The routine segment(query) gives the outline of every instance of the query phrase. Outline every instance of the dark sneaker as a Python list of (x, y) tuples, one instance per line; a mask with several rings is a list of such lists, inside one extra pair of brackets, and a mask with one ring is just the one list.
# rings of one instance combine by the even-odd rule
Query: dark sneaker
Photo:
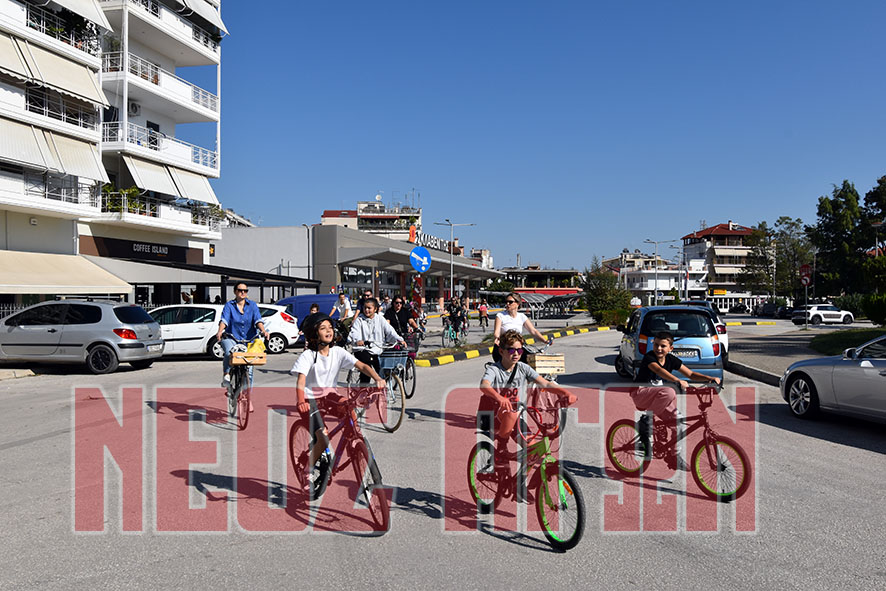
[(643, 452), (646, 459), (651, 459), (652, 455), (652, 447), (651, 438), (653, 430), (652, 425), (652, 421), (649, 415), (644, 414), (637, 422), (637, 428), (641, 445), (643, 446)]
[(673, 470), (680, 471), (689, 472), (689, 466), (675, 450), (671, 450), (665, 457), (665, 461), (668, 467)]
[(312, 501), (320, 498), (325, 491), (328, 480), (328, 471), (329, 463), (324, 453), (315, 465), (308, 477), (306, 487), (306, 492)]

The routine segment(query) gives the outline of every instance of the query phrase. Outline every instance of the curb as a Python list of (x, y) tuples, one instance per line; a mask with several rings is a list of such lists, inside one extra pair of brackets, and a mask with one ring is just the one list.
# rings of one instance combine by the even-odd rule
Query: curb
[(33, 371), (26, 369), (0, 369), (0, 381), (12, 379), (22, 378), (36, 375)]
[(753, 380), (758, 381), (771, 386), (779, 387), (781, 376), (776, 375), (747, 365), (730, 360), (726, 369), (731, 372)]
[(773, 321), (736, 321), (732, 322), (725, 322), (724, 324), (727, 326), (741, 326), (745, 325), (770, 326), (775, 326), (777, 322)]
[[(458, 361), (477, 358), (481, 356), (491, 355), (494, 346), (481, 347), (448, 355), (427, 359), (416, 359), (414, 364), (418, 367), (431, 367), (449, 364)], [(607, 326), (602, 327), (555, 331), (547, 335), (555, 339), (578, 334), (612, 330)], [(535, 338), (528, 338), (523, 342), (530, 345), (535, 343)]]

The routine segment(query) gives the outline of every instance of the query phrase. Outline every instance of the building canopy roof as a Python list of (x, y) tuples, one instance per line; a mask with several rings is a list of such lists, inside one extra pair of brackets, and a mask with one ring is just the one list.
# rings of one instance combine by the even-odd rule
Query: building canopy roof
[(702, 229), (682, 237), (682, 241), (695, 238), (700, 238), (708, 236), (746, 236), (751, 234), (752, 229), (730, 222), (721, 224)]

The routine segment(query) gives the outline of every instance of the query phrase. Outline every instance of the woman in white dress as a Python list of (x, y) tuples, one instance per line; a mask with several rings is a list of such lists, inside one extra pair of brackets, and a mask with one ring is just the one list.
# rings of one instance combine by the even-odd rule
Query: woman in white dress
[[(498, 313), (495, 318), (494, 329), (493, 331), (494, 337), (493, 360), (500, 361), (499, 344), (500, 336), (509, 330), (514, 330), (521, 334), (527, 332), (540, 341), (546, 341), (544, 335), (536, 329), (530, 319), (524, 314), (519, 311), (520, 305), (522, 302), (522, 297), (516, 293), (510, 293), (505, 300), (506, 306), (505, 310)], [(521, 361), (525, 362), (526, 354), (525, 349)]]

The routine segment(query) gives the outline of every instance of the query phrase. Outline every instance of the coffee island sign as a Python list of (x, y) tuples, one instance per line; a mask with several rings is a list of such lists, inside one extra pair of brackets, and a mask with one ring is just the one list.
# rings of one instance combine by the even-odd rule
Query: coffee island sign
[(416, 226), (410, 226), (409, 242), (419, 246), (421, 246), (445, 252), (450, 252), (450, 241), (434, 236), (417, 231)]

